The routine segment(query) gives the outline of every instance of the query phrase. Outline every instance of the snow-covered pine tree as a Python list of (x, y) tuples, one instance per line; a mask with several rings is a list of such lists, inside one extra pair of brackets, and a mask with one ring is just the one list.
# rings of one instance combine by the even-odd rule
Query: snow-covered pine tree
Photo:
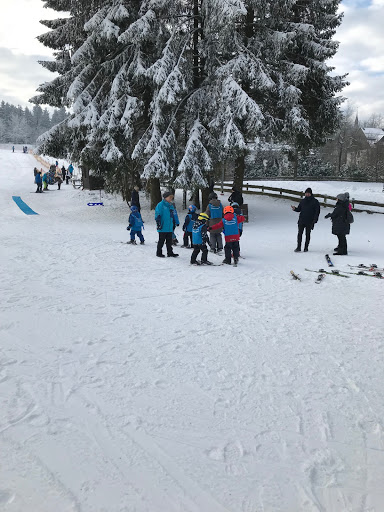
[(294, 1), (285, 2), (286, 17), (283, 24), (284, 32), (291, 34), (286, 45), (281, 47), (279, 74), (279, 96), (276, 103), (278, 107), (277, 116), (283, 120), (281, 135), (282, 140), (289, 142), (295, 147), (295, 153), (294, 162), (296, 167), (298, 160), (297, 155), (301, 150), (304, 154), (310, 149), (325, 143), (327, 137), (335, 131), (340, 119), (339, 107), (344, 98), (337, 95), (346, 84), (344, 76), (331, 76), (333, 69), (325, 63), (336, 53), (339, 44), (333, 39), (336, 29), (341, 22), (342, 15), (338, 13), (339, 0), (306, 0)]

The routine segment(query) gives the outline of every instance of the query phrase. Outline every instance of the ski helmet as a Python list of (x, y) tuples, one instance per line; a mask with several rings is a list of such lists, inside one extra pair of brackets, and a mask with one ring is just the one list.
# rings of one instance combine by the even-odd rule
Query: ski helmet
[(226, 206), (223, 211), (224, 215), (227, 213), (234, 213), (234, 210), (232, 206)]
[(233, 207), (239, 207), (239, 204), (236, 202), (234, 202), (230, 205)]
[(131, 208), (130, 208), (132, 212), (134, 212), (138, 211), (138, 207), (136, 205), (132, 205)]
[(188, 210), (192, 213), (196, 212), (196, 208), (197, 209), (195, 205), (190, 205), (188, 208)]
[(209, 220), (209, 218), (208, 214), (207, 214), (203, 212), (199, 214), (198, 217), (199, 220), (205, 220), (203, 221)]

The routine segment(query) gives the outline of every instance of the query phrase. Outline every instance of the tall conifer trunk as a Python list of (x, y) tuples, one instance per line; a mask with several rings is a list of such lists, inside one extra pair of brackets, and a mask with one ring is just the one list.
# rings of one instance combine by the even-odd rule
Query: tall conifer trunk
[(157, 178), (151, 178), (150, 181), (150, 194), (151, 210), (155, 209), (157, 204), (162, 200), (161, 195), (160, 184), (160, 180)]

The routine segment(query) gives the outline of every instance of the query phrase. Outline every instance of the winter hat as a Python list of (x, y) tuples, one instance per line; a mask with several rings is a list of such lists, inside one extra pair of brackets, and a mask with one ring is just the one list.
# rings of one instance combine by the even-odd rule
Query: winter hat
[(170, 196), (174, 196), (173, 195), (171, 191), (166, 191), (163, 193), (163, 197), (164, 199)]
[(208, 197), (209, 200), (216, 199), (218, 199), (218, 197), (216, 193), (215, 192), (211, 192)]
[(305, 191), (305, 193), (310, 193), (312, 196), (312, 190), (309, 186)]
[(131, 208), (130, 208), (132, 212), (134, 212), (138, 211), (138, 207), (136, 205), (132, 205)]
[(338, 200), (343, 201), (344, 201), (348, 198), (346, 198), (346, 194), (345, 193), (341, 193), (336, 196)]

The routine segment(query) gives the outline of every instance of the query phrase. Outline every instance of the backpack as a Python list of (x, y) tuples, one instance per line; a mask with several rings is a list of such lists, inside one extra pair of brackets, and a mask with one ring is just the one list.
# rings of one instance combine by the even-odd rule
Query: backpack
[(354, 218), (352, 213), (351, 213), (348, 208), (347, 215), (347, 221), (350, 225), (351, 224), (354, 222)]

